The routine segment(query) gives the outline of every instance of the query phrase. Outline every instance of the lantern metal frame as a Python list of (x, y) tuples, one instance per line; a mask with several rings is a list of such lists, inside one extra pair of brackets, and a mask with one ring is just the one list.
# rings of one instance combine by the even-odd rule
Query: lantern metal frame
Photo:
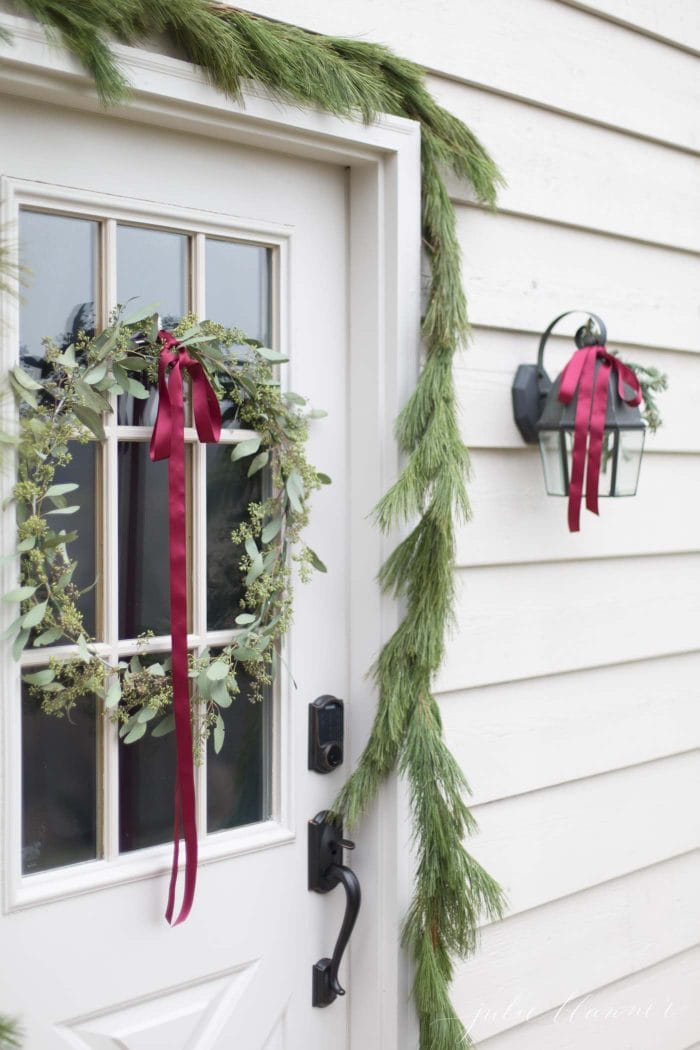
[[(601, 318), (593, 312), (572, 310), (561, 314), (552, 321), (540, 338), (536, 364), (523, 364), (518, 367), (512, 386), (512, 400), (515, 423), (526, 444), (540, 444), (547, 494), (565, 496), (569, 494), (570, 476), (569, 460), (571, 452), (567, 445), (567, 435), (573, 436), (576, 400), (567, 405), (558, 401), (559, 376), (553, 383), (543, 366), (545, 345), (556, 325), (566, 317), (579, 313), (588, 314), (588, 321), (575, 332), (574, 341), (579, 350), (585, 346), (606, 345), (607, 329)], [(617, 497), (635, 495), (643, 452), (646, 426), (637, 407), (628, 405), (619, 395), (615, 376), (611, 374), (606, 416), (605, 433), (613, 437), (609, 451), (611, 470), (608, 491), (599, 491), (599, 497)], [(636, 447), (627, 450), (636, 460), (636, 468), (631, 473), (634, 485), (628, 480), (620, 486), (618, 469), (625, 434), (641, 436)], [(558, 436), (558, 448), (544, 449), (542, 437), (546, 434)], [(553, 462), (559, 458), (559, 476), (556, 483), (552, 473)]]

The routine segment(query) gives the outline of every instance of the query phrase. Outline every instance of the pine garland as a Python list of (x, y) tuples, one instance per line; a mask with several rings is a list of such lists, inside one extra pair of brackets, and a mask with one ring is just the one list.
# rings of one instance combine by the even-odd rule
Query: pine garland
[(205, 0), (18, 0), (18, 5), (32, 14), (73, 53), (92, 75), (104, 104), (124, 102), (129, 88), (110, 51), (110, 37), (135, 45), (163, 33), (229, 97), (239, 99), (247, 82), (257, 81), (277, 98), (370, 122), (382, 111), (419, 121), (422, 134), (423, 237), (432, 262), (431, 292), (422, 328), (427, 357), (416, 389), (397, 421), (397, 441), (407, 458), (404, 472), (376, 508), (377, 525), (386, 531), (418, 519), (418, 523), (388, 559), (381, 572), (382, 587), (405, 601), (405, 618), (381, 652), (373, 671), (380, 698), (371, 736), (356, 768), (334, 806), (351, 827), (370, 806), (383, 780), (398, 767), (410, 785), (417, 859), (415, 889), (402, 935), (415, 963), (414, 995), (420, 1023), (420, 1050), (454, 1050), (472, 1045), (448, 998), (454, 960), (474, 951), (480, 918), (500, 916), (504, 902), (500, 888), (465, 850), (462, 841), (476, 829), (464, 799), (468, 784), (444, 741), (439, 709), (430, 686), (443, 658), (446, 634), (453, 616), (455, 521), (470, 517), (467, 491), (468, 453), (460, 438), (452, 369), (454, 353), (465, 343), (468, 327), (454, 210), (440, 172), (447, 170), (472, 183), (479, 201), (493, 206), (500, 177), (494, 163), (472, 133), (459, 120), (438, 105), (427, 90), (422, 69), (378, 44), (318, 35)]

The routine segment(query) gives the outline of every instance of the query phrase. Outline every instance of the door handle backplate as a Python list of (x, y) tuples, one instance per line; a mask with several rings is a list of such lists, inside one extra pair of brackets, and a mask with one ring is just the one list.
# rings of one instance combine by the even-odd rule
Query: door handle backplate
[(319, 959), (312, 967), (312, 1005), (318, 1007), (328, 1006), (340, 995), (345, 995), (345, 990), (339, 982), (338, 973), (340, 964), (358, 915), (361, 901), (361, 891), (359, 882), (354, 872), (343, 864), (343, 849), (354, 849), (354, 844), (342, 838), (342, 824), (331, 819), (328, 811), (321, 811), (308, 825), (308, 889), (323, 894), (328, 893), (339, 884), (343, 885), (346, 896), (346, 906), (343, 920), (332, 956)]

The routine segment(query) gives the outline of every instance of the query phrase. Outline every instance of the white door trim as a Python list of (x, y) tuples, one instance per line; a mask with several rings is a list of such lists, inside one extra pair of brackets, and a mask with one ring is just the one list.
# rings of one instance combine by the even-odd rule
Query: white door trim
[[(280, 104), (252, 86), (241, 103), (226, 99), (192, 64), (164, 55), (114, 44), (114, 52), (134, 90), (128, 105), (110, 111), (113, 116), (349, 166), (350, 306), (350, 496), (351, 591), (350, 626), (350, 702), (359, 713), (352, 718), (361, 731), (348, 741), (349, 765), (356, 760), (369, 730), (377, 697), (365, 673), (399, 621), (397, 604), (379, 595), (375, 576), (397, 537), (382, 537), (366, 516), (396, 477), (401, 464), (391, 429), (416, 377), (419, 359), (420, 295), (420, 128), (415, 122), (384, 115), (371, 125)], [(400, 919), (406, 909), (410, 871), (406, 799), (397, 783), (389, 783), (357, 835), (358, 849), (353, 863), (365, 888), (363, 907), (351, 945), (350, 1023), (353, 1048), (396, 1050), (417, 1044), (412, 1013), (407, 1007), (409, 987), (408, 968), (399, 950)], [(13, 33), (14, 45), (1, 45), (0, 91), (70, 108), (101, 112), (92, 82), (72, 57), (48, 44), (41, 28), (32, 20), (0, 14), (0, 25)]]

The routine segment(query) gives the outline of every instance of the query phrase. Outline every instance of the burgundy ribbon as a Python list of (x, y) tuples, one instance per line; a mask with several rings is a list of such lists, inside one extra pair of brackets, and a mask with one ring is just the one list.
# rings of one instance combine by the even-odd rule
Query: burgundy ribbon
[[(194, 419), (200, 442), (217, 443), (221, 432), (221, 417), (219, 403), (202, 365), (191, 357), (184, 346), (166, 330), (157, 334), (162, 347), (159, 358), (158, 375), (159, 399), (157, 416), (150, 444), (150, 458), (154, 461), (168, 458), (169, 508), (170, 604), (172, 659), (172, 680), (177, 762), (174, 800), (173, 858), (166, 914), (167, 921), (173, 925), (183, 922), (190, 913), (195, 893), (198, 857), (192, 728), (190, 710), (187, 637), (187, 586), (184, 413), (182, 369), (190, 373)], [(173, 924), (181, 828), (184, 836), (186, 861), (184, 893), (179, 913)]]
[[(619, 397), (630, 406), (640, 405), (642, 393), (636, 374), (603, 346), (595, 345), (578, 349), (566, 366), (562, 374), (558, 396), (559, 401), (567, 405), (577, 396), (576, 406), (571, 476), (569, 488), (568, 523), (570, 531), (575, 532), (580, 530), (580, 512), (583, 492), (584, 470), (586, 475), (586, 508), (598, 515), (598, 492), (610, 376), (611, 370), (616, 373)], [(632, 389), (632, 395), (628, 397), (625, 387)], [(596, 372), (596, 362), (600, 363)]]

